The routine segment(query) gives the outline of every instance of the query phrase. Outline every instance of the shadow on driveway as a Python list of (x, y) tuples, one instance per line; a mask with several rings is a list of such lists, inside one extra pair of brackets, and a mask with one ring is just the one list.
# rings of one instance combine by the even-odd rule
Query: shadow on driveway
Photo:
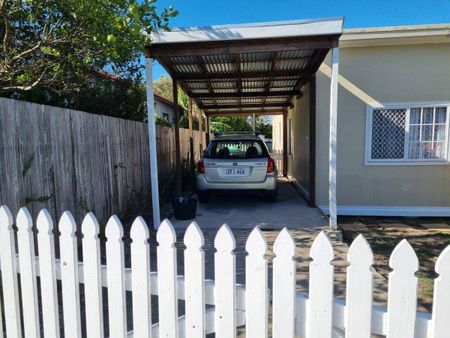
[[(278, 201), (275, 203), (271, 203), (264, 200), (263, 197), (256, 194), (239, 194), (213, 195), (208, 203), (199, 203), (197, 210), (197, 216), (195, 220), (201, 228), (218, 228), (225, 223), (231, 228), (236, 229), (251, 229), (256, 226), (260, 226), (263, 229), (281, 229), (285, 227), (289, 229), (296, 229), (315, 228), (327, 226), (328, 222), (326, 217), (322, 215), (318, 209), (309, 207), (306, 202), (296, 190), (292, 184), (285, 179), (280, 179)], [(175, 228), (185, 228), (189, 225), (191, 221), (180, 221), (172, 217), (170, 220)]]

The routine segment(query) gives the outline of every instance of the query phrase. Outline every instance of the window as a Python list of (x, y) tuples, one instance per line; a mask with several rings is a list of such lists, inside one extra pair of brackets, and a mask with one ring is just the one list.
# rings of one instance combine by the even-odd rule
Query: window
[(209, 146), (205, 155), (205, 158), (233, 159), (265, 158), (269, 156), (266, 147), (262, 141), (244, 140), (214, 140)]
[(418, 104), (405, 106), (369, 107), (367, 119), (366, 163), (396, 163), (435, 162), (448, 162), (449, 116), (450, 106), (445, 104), (438, 105)]

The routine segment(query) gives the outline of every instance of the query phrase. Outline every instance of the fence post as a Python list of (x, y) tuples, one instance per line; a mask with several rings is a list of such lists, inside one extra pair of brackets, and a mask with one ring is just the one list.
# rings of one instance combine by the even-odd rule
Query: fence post
[(2, 283), (3, 294), (5, 323), (6, 327), (6, 333), (8, 337), (22, 337), (19, 297), (18, 296), (18, 284), (16, 262), (16, 251), (14, 235), (14, 231), (12, 226), (14, 222), (10, 210), (5, 206), (0, 206), (0, 260)]
[(246, 258), (246, 334), (247, 338), (264, 338), (268, 336), (268, 296), (267, 292), (268, 288), (268, 266), (267, 261), (264, 256), (267, 250), (267, 243), (260, 229), (256, 226), (250, 234), (246, 243), (246, 250), (249, 254)]
[(170, 222), (166, 219), (162, 223), (157, 233), (157, 240), (158, 244), (157, 251), (158, 283), (159, 328), (160, 337), (173, 338), (178, 338), (178, 313), (177, 275), (176, 248), (175, 249), (176, 234)]
[(310, 256), (312, 260), (309, 267), (309, 317), (307, 321), (308, 327), (308, 338), (332, 337), (332, 318), (333, 296), (333, 267), (330, 262), (334, 257), (333, 248), (326, 234), (322, 231), (315, 239), (310, 250)]
[(126, 302), (125, 293), (125, 279), (124, 272), (125, 266), (124, 262), (123, 233), (123, 228), (117, 216), (113, 215), (109, 220), (106, 226), (105, 232), (107, 240), (106, 245), (107, 276), (108, 294), (109, 331), (109, 337), (114, 338), (122, 338), (127, 336)]
[(404, 239), (396, 246), (389, 260), (389, 266), (394, 270), (389, 273), (388, 292), (388, 305), (387, 338), (395, 338), (399, 337), (406, 338), (414, 338), (416, 312), (417, 294), (417, 277), (414, 276), (419, 267), (417, 256), (409, 243)]
[(30, 214), (26, 208), (21, 208), (18, 213), (17, 220), (18, 231), (17, 236), (19, 256), (20, 272), (20, 277), (22, 297), (24, 332), (26, 338), (38, 338), (40, 335), (40, 331), (38, 307), (38, 302), (35, 265), (35, 257), (34, 238), (32, 230), (32, 219)]
[(296, 268), (296, 264), (294, 260), (295, 250), (295, 243), (288, 230), (284, 228), (277, 237), (274, 244), (273, 249), (275, 256), (273, 260), (273, 338), (290, 338), (295, 336), (295, 290)]
[(346, 311), (345, 315), (346, 328), (345, 338), (371, 338), (372, 293), (373, 274), (370, 268), (373, 263), (373, 254), (371, 249), (365, 238), (360, 234), (353, 242), (349, 249), (347, 259), (350, 264), (347, 270), (346, 303)]
[(59, 338), (60, 334), (59, 323), (59, 311), (57, 293), (57, 288), (55, 266), (55, 250), (54, 245), (53, 222), (50, 215), (46, 209), (43, 209), (39, 214), (37, 220), (38, 238), (39, 260), (39, 265), (41, 285), (41, 291), (43, 322), (44, 336), (50, 338)]
[(214, 241), (214, 246), (217, 251), (214, 257), (215, 281), (214, 295), (215, 303), (215, 330), (217, 338), (232, 338), (236, 337), (236, 280), (235, 273), (236, 269), (235, 256), (233, 252), (235, 248), (235, 239), (229, 227), (225, 223), (219, 230)]
[(61, 233), (60, 242), (61, 270), (62, 291), (63, 301), (64, 331), (66, 337), (81, 337), (80, 310), (79, 288), (78, 265), (77, 240), (75, 235), (76, 227), (75, 221), (71, 213), (67, 211), (62, 214), (59, 224), (59, 228)]
[(449, 328), (448, 316), (450, 312), (450, 246), (447, 246), (437, 259), (435, 270), (439, 275), (435, 280), (434, 284), (434, 288), (432, 324), (432, 333), (431, 338), (445, 338), (448, 336)]
[(204, 253), (202, 248), (204, 244), (204, 240), (203, 235), (198, 225), (193, 221), (187, 229), (184, 238), (184, 243), (186, 246), (184, 253), (185, 290), (186, 318), (186, 338), (205, 337), (205, 304), (204, 281)]
[(135, 337), (150, 338), (152, 328), (151, 317), (151, 307), (150, 262), (150, 256), (148, 238), (149, 240), (149, 231), (147, 225), (142, 217), (137, 217), (133, 223), (131, 228), (130, 235), (132, 240), (131, 247), (132, 288), (133, 314), (133, 334)]
[(91, 338), (104, 338), (103, 317), (103, 302), (102, 291), (101, 266), (100, 246), (98, 234), (99, 234), (99, 225), (93, 213), (89, 212), (85, 217), (82, 223), (82, 231), (84, 235), (82, 242), (83, 246), (83, 264), (84, 282), (85, 286), (84, 290), (85, 294), (86, 327), (87, 335)]

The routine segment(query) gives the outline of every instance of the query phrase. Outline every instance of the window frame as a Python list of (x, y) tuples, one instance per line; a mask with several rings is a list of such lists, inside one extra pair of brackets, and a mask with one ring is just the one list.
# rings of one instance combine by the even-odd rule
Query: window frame
[[(432, 102), (423, 101), (419, 102), (386, 103), (374, 104), (368, 104), (366, 111), (365, 151), (364, 162), (365, 166), (388, 165), (450, 165), (450, 159), (450, 101), (434, 101)], [(445, 153), (445, 159), (411, 159), (405, 158), (409, 148), (409, 138), (405, 136), (405, 157), (402, 159), (371, 159), (372, 139), (372, 132), (373, 110), (380, 109), (406, 109), (405, 123), (406, 125), (405, 133), (409, 133), (410, 123), (410, 112), (411, 108), (432, 108), (441, 107), (443, 106), (447, 107), (445, 128), (446, 132), (446, 138), (444, 142), (446, 146)]]

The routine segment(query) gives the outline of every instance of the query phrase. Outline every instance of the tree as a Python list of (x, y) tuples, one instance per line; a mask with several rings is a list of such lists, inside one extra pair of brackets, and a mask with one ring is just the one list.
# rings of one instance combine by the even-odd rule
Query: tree
[(0, 38), (2, 42), (0, 52), (0, 94), (7, 96), (19, 96), (35, 90), (34, 95), (42, 95), (42, 90), (58, 95), (69, 93), (81, 92), (92, 78), (92, 71), (104, 69), (131, 83), (140, 83), (142, 66), (140, 59), (143, 45), (151, 42), (140, 33), (144, 31), (148, 33), (155, 29), (167, 29), (170, 18), (177, 15), (177, 11), (170, 7), (158, 12), (155, 6), (155, 0), (111, 0), (107, 1), (89, 0), (0, 0)]
[[(182, 128), (188, 128), (189, 124), (188, 110), (189, 98), (182, 88), (178, 87), (178, 103), (180, 108), (180, 115), (179, 126)], [(160, 78), (153, 82), (155, 90), (156, 91), (169, 100), (173, 101), (173, 85), (172, 78), (168, 76), (160, 76)], [(198, 129), (198, 123), (197, 119), (194, 119), (193, 124), (193, 129)], [(194, 109), (196, 109), (195, 104), (194, 105)]]
[(173, 84), (171, 77), (167, 76), (159, 76), (161, 77), (157, 80), (153, 82), (155, 91), (156, 91), (166, 98), (172, 101), (173, 101)]
[(248, 122), (247, 117), (232, 117), (224, 116), (222, 117), (215, 117), (211, 118), (211, 131), (214, 132), (242, 131), (251, 131), (253, 126)]

